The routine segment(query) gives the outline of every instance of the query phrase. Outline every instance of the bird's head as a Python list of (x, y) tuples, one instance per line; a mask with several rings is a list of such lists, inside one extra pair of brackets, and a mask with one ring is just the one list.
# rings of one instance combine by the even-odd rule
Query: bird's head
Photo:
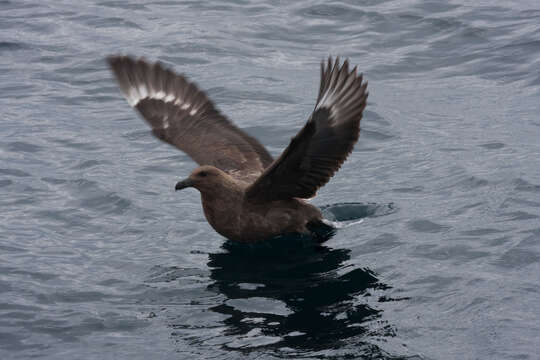
[(195, 169), (189, 177), (177, 183), (175, 187), (175, 191), (191, 187), (195, 188), (201, 192), (212, 192), (218, 190), (225, 184), (229, 183), (231, 179), (229, 175), (214, 166), (205, 165)]

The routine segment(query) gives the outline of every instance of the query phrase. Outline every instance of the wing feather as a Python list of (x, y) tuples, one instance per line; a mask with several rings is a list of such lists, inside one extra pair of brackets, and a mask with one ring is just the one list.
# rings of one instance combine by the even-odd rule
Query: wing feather
[(326, 184), (346, 159), (352, 150), (359, 137), (360, 123), (368, 96), (367, 87), (367, 82), (363, 82), (363, 76), (357, 74), (356, 66), (351, 72), (347, 60), (340, 66), (339, 58), (334, 61), (330, 57), (327, 63), (321, 63), (321, 78), (320, 87), (315, 108), (311, 116), (305, 125), (291, 141), (289, 145), (284, 151), (247, 190), (246, 194), (249, 199), (262, 199), (267, 201), (282, 200), (295, 197), (300, 198), (309, 198), (315, 195), (318, 188)]
[(110, 56), (108, 61), (122, 91), (130, 105), (134, 107), (150, 125), (155, 136), (185, 152), (200, 165), (213, 165), (238, 178), (250, 180), (259, 175), (273, 160), (270, 154), (257, 140), (238, 128), (217, 110), (206, 94), (183, 76), (177, 74), (158, 63), (152, 64), (143, 59), (135, 59), (125, 56)]

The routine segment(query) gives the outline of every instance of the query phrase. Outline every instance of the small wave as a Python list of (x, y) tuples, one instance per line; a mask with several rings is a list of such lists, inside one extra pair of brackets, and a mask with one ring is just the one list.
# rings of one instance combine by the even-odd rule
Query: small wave
[(321, 210), (326, 220), (340, 223), (352, 221), (359, 223), (357, 220), (363, 219), (367, 217), (375, 217), (388, 215), (396, 211), (394, 203), (385, 204), (369, 203), (355, 203), (351, 202), (349, 203), (341, 203), (326, 205), (321, 207)]
[(393, 213), (395, 210), (393, 203), (386, 204), (366, 203), (339, 203), (335, 204), (332, 204), (321, 207), (324, 216), (323, 223), (337, 230), (346, 228), (363, 223), (366, 217), (375, 217), (387, 215)]
[(341, 229), (355, 225), (359, 224), (365, 221), (362, 219), (355, 221), (351, 222), (333, 221), (325, 219), (322, 219), (323, 223), (336, 229)]

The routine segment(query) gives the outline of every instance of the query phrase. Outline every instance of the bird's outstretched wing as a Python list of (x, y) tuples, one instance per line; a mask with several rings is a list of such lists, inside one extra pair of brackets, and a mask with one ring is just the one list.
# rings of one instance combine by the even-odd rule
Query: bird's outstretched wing
[(152, 64), (143, 59), (135, 59), (125, 56), (111, 56), (107, 59), (123, 93), (130, 105), (134, 107), (151, 126), (155, 136), (185, 152), (200, 165), (212, 165), (238, 178), (246, 180), (258, 176), (273, 160), (271, 156), (259, 142), (238, 128), (219, 112), (203, 91), (199, 90), (195, 84), (188, 81), (185, 77), (163, 67), (158, 63)]
[(315, 195), (318, 188), (326, 184), (333, 175), (340, 167), (352, 150), (359, 136), (360, 122), (368, 95), (367, 89), (367, 82), (362, 83), (362, 75), (358, 75), (356, 67), (350, 72), (347, 60), (340, 66), (338, 58), (334, 62), (330, 57), (327, 63), (321, 63), (321, 78), (319, 94), (314, 111), (304, 127), (291, 141), (279, 158), (275, 160), (253, 184), (248, 187), (246, 194), (248, 199), (281, 200), (295, 197), (300, 198), (309, 198)]

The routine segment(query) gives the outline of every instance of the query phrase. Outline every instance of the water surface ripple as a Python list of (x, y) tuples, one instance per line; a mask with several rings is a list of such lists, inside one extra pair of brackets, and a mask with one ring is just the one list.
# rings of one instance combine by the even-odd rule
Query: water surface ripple
[[(540, 337), (540, 72), (540, 4), (536, 1), (443, 1), (398, 0), (336, 1), (125, 1), (103, 0), (73, 2), (0, 0), (0, 106), (2, 113), (0, 140), (0, 359), (173, 359), (196, 358), (234, 359), (333, 358), (410, 359), (536, 359)], [(157, 141), (120, 95), (103, 59), (114, 52), (142, 55), (187, 74), (211, 95), (219, 108), (278, 155), (312, 111), (318, 87), (319, 61), (330, 54), (348, 57), (368, 78), (370, 94), (358, 146), (340, 171), (314, 201), (341, 225), (335, 236), (318, 248), (298, 238), (284, 237), (271, 246), (238, 247), (217, 235), (204, 220), (197, 192), (174, 193), (173, 184), (195, 166), (186, 155)]]

